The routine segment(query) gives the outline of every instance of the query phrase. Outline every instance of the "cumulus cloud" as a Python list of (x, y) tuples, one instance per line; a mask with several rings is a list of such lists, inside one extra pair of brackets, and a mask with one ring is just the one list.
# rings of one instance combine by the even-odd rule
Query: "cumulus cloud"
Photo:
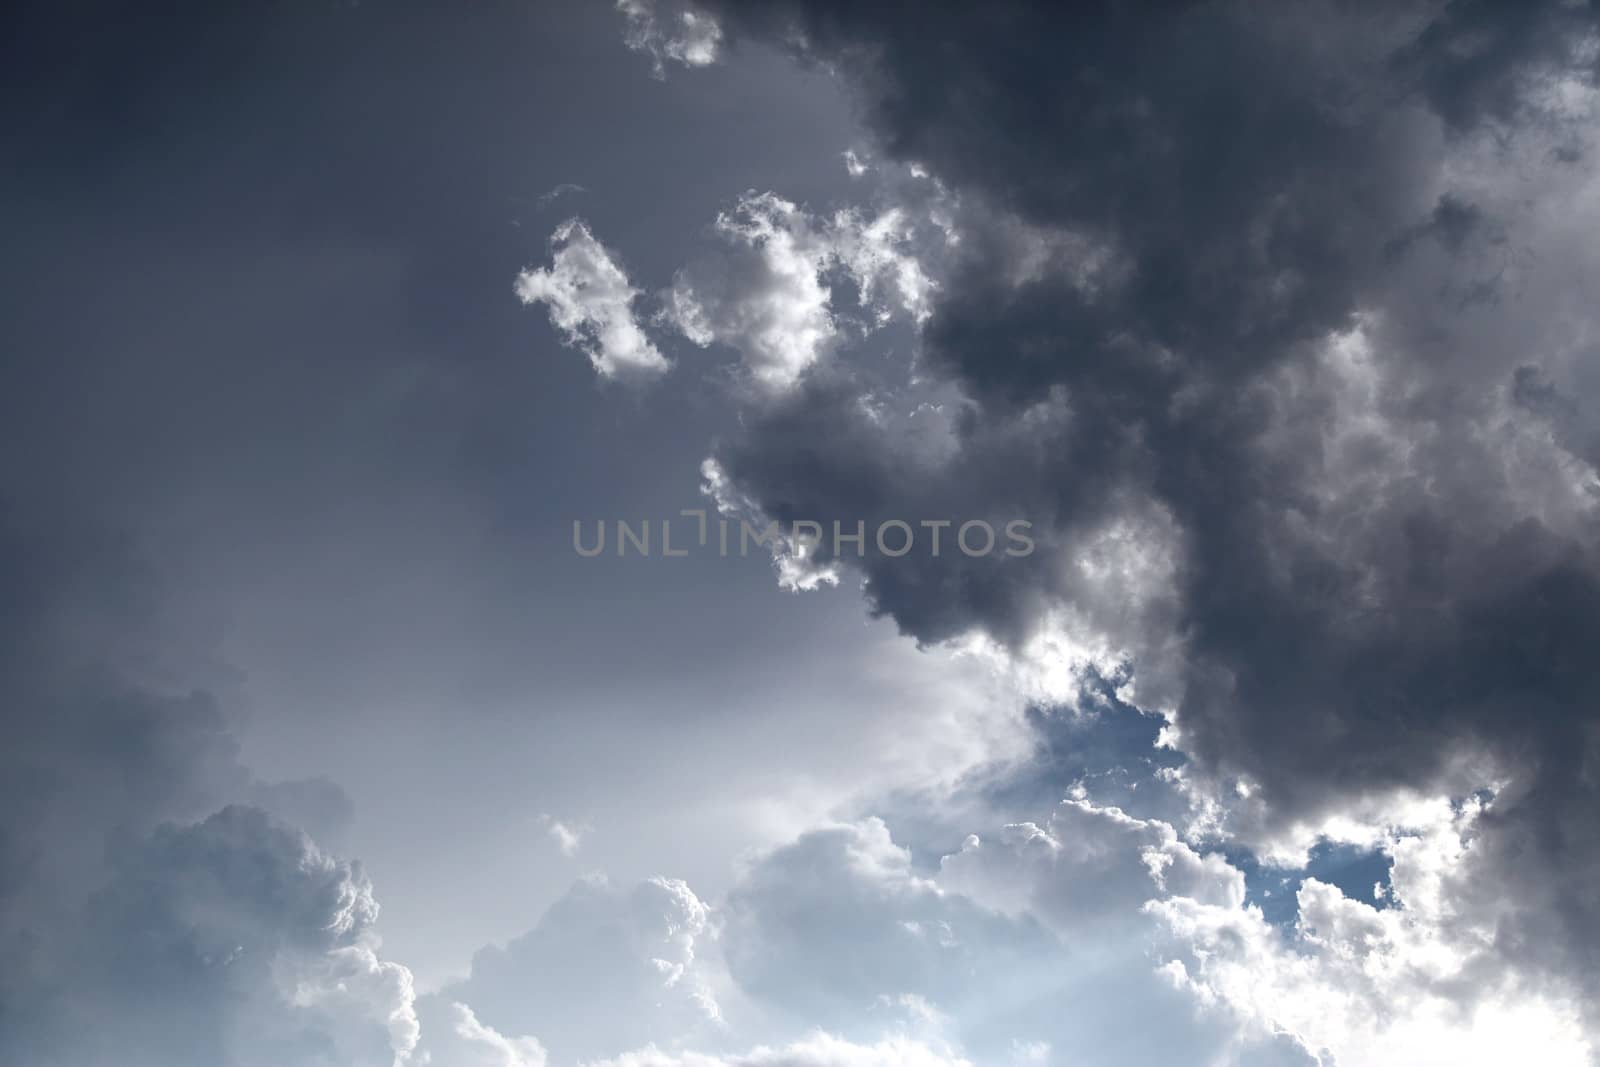
[[(697, 344), (734, 349), (754, 385), (705, 470), (708, 491), (728, 514), (824, 521), (1030, 519), (1039, 549), (1027, 558), (780, 554), (780, 578), (799, 589), (861, 576), (872, 607), (921, 642), (951, 642), (1025, 674), (1040, 699), (1099, 697), (1162, 717), (1166, 786), (1193, 804), (1188, 825), (1099, 803), (1081, 785), (1047, 810), (914, 851), (880, 818), (828, 824), (754, 857), (718, 907), (675, 879), (579, 883), (524, 936), (479, 952), (466, 979), (423, 998), (377, 940), (375, 895), (362, 872), (240, 798), (335, 823), (348, 803), (322, 783), (260, 784), (241, 765), (216, 697), (159, 686), (140, 668), (140, 585), (107, 545), (48, 527), (0, 564), (0, 672), (8, 730), (0, 761), (0, 1059), (44, 1066), (437, 1064), (530, 1067), (597, 1060), (654, 1067), (1132, 1063), (1306, 1065), (1582, 1063), (1594, 1058), (1600, 841), (1594, 827), (1600, 682), (1589, 663), (1600, 636), (1600, 371), (1594, 358), (1596, 31), (1592, 4), (1451, 2), (1408, 5), (949, 6), (719, 1), (713, 14), (623, 0), (629, 43), (657, 63), (709, 64), (727, 32), (767, 40), (835, 72), (855, 93), (882, 155), (927, 185), (869, 209), (815, 211), (773, 193), (745, 195), (713, 227), (719, 246), (677, 274), (658, 318)], [(669, 367), (634, 313), (639, 294), (611, 252), (577, 219), (556, 229), (550, 266), (525, 270), (516, 287), (605, 378), (650, 380)], [(1218, 843), (1292, 863), (1316, 839), (1359, 841), (1391, 862), (1381, 907), (1306, 877), (1289, 930), (1268, 923)], [(874, 360), (859, 341), (916, 340), (914, 360)], [(549, 820), (557, 845), (577, 848), (577, 830)]]
[(429, 1067), (545, 1067), (548, 1055), (537, 1039), (529, 1036), (509, 1037), (480, 1022), (470, 1006), (436, 997), (426, 997), (417, 1005), (425, 1039), (412, 1062)]
[[(1386, 831), (1377, 843), (1393, 858), (1390, 899), (1380, 910), (1314, 880), (1304, 882), (1290, 942), (1244, 902), (1243, 874), (1160, 819), (1137, 817), (1078, 793), (1034, 821), (980, 829), (938, 862), (914, 855), (876, 818), (818, 828), (753, 860), (718, 907), (679, 881), (655, 877), (624, 890), (595, 879), (579, 883), (523, 937), (479, 953), (466, 980), (419, 997), (403, 964), (383, 957), (375, 891), (358, 864), (337, 859), (262, 811), (237, 804), (195, 820), (174, 814), (251, 785), (206, 704), (181, 710), (133, 701), (132, 737), (155, 736), (127, 766), (75, 759), (68, 769), (123, 784), (106, 797), (122, 818), (85, 800), (67, 827), (112, 845), (104, 857), (72, 868), (86, 888), (45, 908), (38, 866), (5, 868), (30, 895), (28, 928), (8, 926), (0, 1052), (31, 1064), (219, 1065), (525, 1067), (606, 1059), (619, 1065), (966, 1065), (970, 1063), (1227, 1063), (1279, 1067), (1388, 1065), (1397, 1047), (1417, 1062), (1498, 1063), (1518, 1047), (1552, 1064), (1582, 1063), (1587, 1050), (1576, 999), (1532, 968), (1508, 964), (1497, 938), (1521, 903), (1498, 893), (1505, 837), (1490, 831), (1515, 794), (1453, 805), (1441, 799), (1416, 807), (1411, 826)], [(7, 751), (7, 765), (35, 778), (47, 767), (37, 749)], [(32, 669), (44, 666), (43, 627), (29, 627)], [(59, 604), (43, 615), (76, 632), (73, 613)], [(28, 567), (8, 586), (28, 604)], [(65, 546), (29, 550), (41, 569)], [(162, 754), (147, 782), (138, 758)], [(74, 752), (62, 734), (49, 752)]]
[[(1523, 1050), (1538, 1049), (1539, 1062), (1582, 1065), (1590, 1054), (1575, 990), (1548, 985), (1537, 968), (1507, 967), (1494, 942), (1499, 898), (1473, 889), (1485, 859), (1477, 851), (1487, 799), (1457, 805), (1440, 798), (1418, 808), (1411, 826), (1391, 828), (1382, 845), (1394, 864), (1388, 907), (1379, 909), (1312, 878), (1300, 887), (1298, 917), (1289, 931), (1272, 925), (1245, 898), (1243, 873), (1216, 854), (1197, 851), (1160, 820), (1142, 820), (1084, 798), (1065, 801), (1045, 820), (972, 835), (933, 869), (918, 866), (880, 820), (819, 829), (759, 860), (729, 897), (724, 942), (731, 973), (743, 992), (859, 1042), (898, 1027), (922, 1025), (978, 1063), (1012, 1058), (1051, 1063), (1223, 1063), (1309, 1067), (1380, 1067), (1394, 1062), (1500, 1064)], [(896, 1021), (874, 1016), (868, 1003), (916, 1005)]]
[(988, 988), (1027, 989), (1014, 972), (1022, 963), (1053, 954), (1048, 936), (1034, 923), (989, 912), (958, 896), (946, 896), (932, 879), (914, 870), (909, 852), (892, 841), (886, 824), (873, 820), (812, 831), (756, 863), (727, 899), (723, 945), (730, 971), (743, 991), (803, 1020), (845, 1032), (869, 1018), (868, 1009), (882, 1000), (911, 996), (934, 1003), (953, 1016)]
[(0, 761), (0, 1059), (52, 1067), (57, 1064), (280, 1064), (293, 1055), (308, 1063), (389, 1064), (415, 1040), (408, 971), (377, 956), (372, 889), (358, 867), (335, 860), (258, 808), (229, 802), (248, 801), (334, 825), (342, 822), (349, 800), (327, 781), (262, 783), (241, 764), (225, 712), (214, 695), (156, 684), (171, 666), (149, 646), (161, 620), (147, 574), (122, 541), (83, 519), (40, 510), (14, 512), (0, 528), (0, 579), (9, 607), (0, 659), (6, 734)]
[(1009, 913), (1034, 914), (1060, 930), (1108, 920), (1144, 893), (1181, 896), (1232, 910), (1244, 905), (1243, 876), (1218, 854), (1200, 856), (1165, 822), (1137, 819), (1116, 808), (1099, 807), (1085, 799), (1065, 799), (1043, 827), (1032, 822), (1006, 825), (991, 844), (971, 834), (960, 851), (941, 860), (940, 883)]
[(1233, 1021), (1202, 1017), (1193, 999), (1161, 979), (1149, 954), (1154, 926), (1139, 910), (1140, 902), (1163, 896), (1156, 857), (1175, 849), (1168, 830), (1129, 819), (1115, 810), (1084, 808), (1065, 857), (1053, 864), (1032, 853), (1027, 833), (1004, 831), (980, 845), (973, 841), (933, 871), (920, 868), (879, 819), (819, 829), (761, 859), (728, 897), (722, 947), (738, 989), (779, 1015), (865, 1042), (896, 1026), (927, 1026), (978, 1062), (1010, 1061), (1021, 1049), (1046, 1050), (1044, 1063), (1200, 1063), (1252, 1038), (1237, 1036)]
[[(926, 557), (816, 560), (864, 576), (874, 606), (922, 641), (975, 639), (1024, 664), (1069, 663), (1061, 688), (1128, 668), (1123, 696), (1169, 718), (1165, 740), (1191, 758), (1185, 780), (1225, 834), (1265, 850), (1299, 848), (1340, 818), (1378, 827), (1417, 798), (1503, 786), (1480, 828), (1481, 875), (1502, 900), (1494, 942), (1507, 957), (1559, 980), (1593, 980), (1600, 922), (1586, 890), (1600, 867), (1600, 838), (1574, 814), (1594, 807), (1595, 677), (1581, 666), (1600, 635), (1600, 502), (1592, 433), (1594, 246), (1573, 235), (1591, 230), (1598, 29), (1591, 4), (1284, 5), (1265, 15), (1222, 3), (1137, 12), (1114, 5), (1045, 9), (1022, 4), (906, 15), (891, 6), (729, 2), (713, 5), (727, 32), (776, 42), (834, 70), (852, 87), (885, 156), (924, 167), (960, 200), (952, 257), (931, 297), (915, 376), (886, 388), (862, 360), (754, 410), (714, 457), (728, 497), (780, 518), (1023, 512), (1036, 523), (1041, 552), (1005, 567)], [(953, 414), (934, 462), (905, 436), (929, 389), (943, 386)]]
[(1431, 805), (1424, 822), (1392, 837), (1386, 846), (1393, 858), (1391, 907), (1380, 910), (1312, 878), (1299, 889), (1299, 912), (1291, 945), (1254, 910), (1229, 909), (1180, 897), (1153, 902), (1147, 908), (1171, 933), (1166, 974), (1204, 1003), (1296, 1036), (1308, 1048), (1331, 1049), (1341, 1066), (1403, 1062), (1423, 1064), (1499, 1064), (1522, 1056), (1553, 1064), (1585, 1065), (1595, 1049), (1585, 1036), (1578, 1000), (1570, 990), (1550, 990), (1536, 970), (1506, 967), (1495, 946), (1498, 912), (1509, 903), (1475, 889), (1486, 859), (1476, 850), (1486, 805), (1481, 800), (1454, 806), (1440, 800)]
[(441, 991), (440, 998), (469, 1005), (481, 1023), (501, 1033), (534, 1036), (557, 1063), (568, 1063), (621, 1053), (648, 1043), (717, 1033), (721, 1012), (698, 955), (709, 932), (709, 908), (683, 881), (656, 877), (624, 890), (593, 877), (578, 883), (543, 915), (533, 929), (505, 945), (484, 948), (475, 955), (468, 978)]
[(117, 847), (110, 879), (94, 892), (72, 925), (56, 931), (48, 952), (35, 956), (26, 986), (8, 1003), (6, 1047), (26, 1051), (26, 1062), (45, 1064), (306, 1064), (395, 1065), (407, 1059), (419, 1036), (410, 972), (380, 957), (372, 926), (378, 911), (368, 881), (357, 866), (325, 856), (303, 834), (275, 822), (260, 810), (233, 806), (190, 826), (164, 825), (143, 840)]
[(583, 350), (601, 377), (626, 381), (645, 381), (661, 376), (671, 365), (652, 342), (635, 319), (632, 306), (638, 294), (609, 250), (594, 237), (585, 222), (574, 218), (563, 223), (551, 234), (552, 260), (551, 267), (525, 269), (516, 280), (516, 293), (523, 304), (546, 304), (552, 325), (563, 333), (566, 344)]

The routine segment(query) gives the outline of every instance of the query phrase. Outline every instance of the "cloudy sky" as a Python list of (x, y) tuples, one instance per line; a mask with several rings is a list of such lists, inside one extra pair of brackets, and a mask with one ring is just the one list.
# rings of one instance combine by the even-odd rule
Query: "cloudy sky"
[(0, 18), (4, 345), (0, 390), (0, 1065), (14, 1067), (1595, 1067), (1600, 1057), (1600, 12), (1588, 2), (884, 4), (802, 0), (145, 4), (13, 3)]

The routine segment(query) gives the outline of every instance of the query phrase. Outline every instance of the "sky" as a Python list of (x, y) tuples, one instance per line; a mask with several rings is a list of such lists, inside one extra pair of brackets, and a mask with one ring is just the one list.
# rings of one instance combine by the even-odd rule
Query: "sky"
[(37, 1067), (1343, 1067), (1600, 1063), (1600, 379), (1600, 13), (1591, 2), (912, 4), (802, 0), (12, 4), (2, 16), (0, 396), (0, 1064)]

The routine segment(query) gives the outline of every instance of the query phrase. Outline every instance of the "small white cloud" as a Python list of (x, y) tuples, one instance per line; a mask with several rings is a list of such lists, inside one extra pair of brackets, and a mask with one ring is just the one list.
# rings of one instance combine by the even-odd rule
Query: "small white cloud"
[(720, 25), (712, 16), (691, 6), (669, 3), (659, 10), (656, 0), (617, 0), (617, 7), (627, 20), (624, 38), (628, 48), (651, 55), (656, 76), (663, 77), (667, 60), (689, 67), (703, 67), (715, 62), (718, 57), (722, 36)]
[(523, 304), (545, 303), (553, 325), (564, 333), (566, 343), (585, 352), (598, 373), (607, 379), (646, 380), (661, 376), (671, 365), (640, 328), (631, 307), (638, 294), (607, 248), (596, 239), (583, 221), (575, 218), (562, 223), (552, 234), (553, 261), (550, 267), (523, 270), (516, 281), (516, 292)]
[(756, 383), (774, 391), (789, 387), (835, 346), (842, 332), (833, 310), (829, 272), (840, 272), (855, 285), (862, 306), (871, 318), (863, 327), (873, 329), (901, 313), (920, 323), (927, 316), (933, 284), (911, 249), (914, 228), (907, 213), (896, 207), (871, 217), (847, 208), (827, 217), (816, 215), (771, 192), (745, 194), (732, 210), (720, 214), (714, 227), (728, 249), (681, 270), (664, 298), (664, 318), (698, 346), (721, 342), (738, 350)]
[(539, 817), (548, 834), (556, 843), (562, 854), (569, 857), (575, 856), (581, 845), (583, 837), (589, 828), (582, 826), (570, 826), (548, 814), (544, 814)]

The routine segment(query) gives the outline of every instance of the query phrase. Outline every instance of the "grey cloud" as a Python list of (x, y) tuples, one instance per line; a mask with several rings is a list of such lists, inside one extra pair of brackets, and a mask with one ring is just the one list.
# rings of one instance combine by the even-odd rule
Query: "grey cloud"
[(1538, 365), (1527, 364), (1517, 368), (1512, 378), (1511, 395), (1516, 404), (1533, 414), (1546, 425), (1565, 451), (1588, 464), (1592, 468), (1600, 468), (1600, 421), (1592, 407), (1588, 408), (1575, 396), (1558, 388)]
[(115, 831), (139, 835), (166, 819), (203, 815), (248, 782), (220, 707), (207, 693), (161, 690), (139, 679), (150, 668), (142, 630), (152, 619), (150, 584), (125, 543), (93, 526), (42, 510), (18, 510), (0, 520), (0, 583), (5, 592), (4, 640), (0, 642), (0, 679), (6, 740), (0, 751), (0, 847), (5, 853), (0, 899), (7, 934), (16, 930), (31, 908), (68, 890), (80, 892), (103, 872), (102, 854), (108, 835)]
[[(729, 897), (723, 940), (731, 974), (741, 991), (785, 1017), (824, 1027), (850, 1040), (872, 1041), (894, 1004), (918, 1005), (922, 1022), (978, 1062), (999, 1062), (1034, 1047), (1040, 1063), (1232, 1063), (1240, 1052), (1263, 1054), (1270, 1036), (1225, 1014), (1210, 1014), (1157, 970), (1156, 927), (1139, 903), (1177, 893), (1233, 914), (1242, 895), (1238, 873), (1217, 860), (1202, 861), (1177, 842), (1171, 828), (1082, 802), (1065, 806), (1044, 826), (1018, 826), (972, 838), (931, 874), (920, 874), (880, 820), (817, 829), (759, 859)], [(1272, 1062), (1317, 1063), (1304, 1057)]]
[(1593, 3), (1534, 3), (1509, 7), (1486, 0), (1456, 0), (1440, 9), (1412, 42), (1395, 56), (1396, 66), (1403, 76), (1415, 80), (1435, 108), (1455, 127), (1466, 127), (1485, 116), (1504, 123), (1529, 118), (1528, 95), (1551, 73), (1595, 63), (1592, 36), (1595, 29)]
[[(249, 801), (282, 816), (335, 832), (348, 817), (350, 802), (338, 785), (323, 778), (276, 782), (258, 779), (239, 760), (233, 717), (214, 693), (173, 682), (193, 668), (172, 660), (162, 636), (167, 626), (153, 576), (129, 542), (79, 513), (19, 508), (0, 514), (0, 582), (6, 605), (0, 661), (6, 743), (0, 751), (1, 839), (16, 858), (3, 866), (12, 891), (58, 895), (64, 887), (91, 887), (103, 872), (104, 843), (117, 834), (139, 837), (164, 821), (196, 819), (231, 801)], [(203, 661), (205, 652), (191, 647), (185, 654)]]
[[(715, 6), (728, 33), (782, 44), (847, 79), (888, 156), (922, 163), (967, 202), (966, 231), (922, 335), (923, 366), (958, 389), (942, 460), (929, 464), (859, 409), (866, 379), (853, 369), (757, 412), (716, 453), (734, 491), (779, 518), (1023, 508), (1041, 527), (1042, 553), (1018, 564), (868, 559), (858, 564), (875, 605), (920, 639), (940, 641), (976, 627), (1019, 649), (1063, 611), (1076, 635), (1127, 657), (1140, 705), (1169, 711), (1200, 780), (1255, 789), (1230, 829), (1265, 840), (1403, 790), (1465, 792), (1498, 775), (1514, 781), (1485, 821), (1486, 849), (1505, 853), (1492, 890), (1508, 902), (1498, 932), (1505, 951), (1577, 980), (1593, 975), (1600, 923), (1590, 895), (1600, 842), (1577, 813), (1594, 809), (1596, 676), (1585, 665), (1600, 636), (1600, 577), (1590, 414), (1594, 255), (1568, 234), (1594, 225), (1582, 193), (1595, 87), (1595, 10), (1591, 4), (1295, 5), (1033, 6), (922, 9), (820, 2)], [(1075, 556), (1123, 530), (1112, 580), (1087, 588)], [(1137, 579), (1152, 572), (1171, 576), (1145, 595)]]
[(931, 872), (921, 873), (879, 820), (816, 829), (756, 860), (727, 900), (723, 941), (733, 980), (754, 1002), (854, 1041), (872, 1041), (887, 1026), (949, 1042), (976, 1062), (996, 1062), (1032, 1048), (1037, 1063), (1183, 1063), (1317, 1065), (1406, 1062), (1500, 1063), (1525, 1048), (1542, 1062), (1580, 1065), (1591, 1048), (1578, 1024), (1581, 999), (1541, 981), (1539, 970), (1510, 965), (1492, 937), (1506, 901), (1478, 884), (1503, 858), (1481, 854), (1478, 830), (1490, 806), (1437, 801), (1411, 810), (1411, 826), (1381, 843), (1394, 862), (1392, 907), (1379, 909), (1312, 878), (1299, 888), (1299, 918), (1290, 930), (1274, 926), (1244, 900), (1242, 873), (1216, 855), (1200, 856), (1178, 839), (1173, 827), (1080, 798), (1064, 802), (1040, 822), (981, 830)]
[[(240, 763), (228, 715), (212, 695), (161, 684), (172, 668), (160, 653), (158, 598), (130, 546), (85, 519), (41, 509), (13, 511), (1, 528), (0, 582), (7, 590), (6, 639), (0, 652), (5, 738), (0, 757), (0, 1059), (35, 1064), (237, 1064), (297, 1062), (388, 1063), (408, 1038), (386, 1017), (409, 997), (409, 974), (375, 956), (368, 936), (377, 908), (360, 870), (323, 855), (304, 837), (255, 808), (228, 807), (195, 823), (231, 800), (249, 799), (335, 827), (346, 817), (349, 800), (330, 781), (262, 782)], [(325, 1010), (293, 1004), (277, 983), (292, 968), (307, 993), (348, 988), (358, 1003)]]
[(275, 823), (259, 809), (228, 807), (197, 824), (161, 826), (143, 840), (123, 840), (113, 850), (111, 877), (89, 898), (76, 924), (54, 932), (49, 954), (36, 954), (12, 1008), (3, 1046), (29, 1063), (162, 1065), (389, 1064), (412, 1048), (417, 1038), (409, 972), (377, 957), (371, 931), (378, 909), (360, 868), (325, 856), (301, 833)]
[(505, 1035), (533, 1035), (558, 1064), (620, 1054), (649, 1042), (716, 1036), (719, 1010), (698, 958), (711, 934), (708, 908), (683, 881), (655, 877), (623, 890), (597, 880), (580, 881), (550, 907), (531, 930), (505, 945), (485, 947), (474, 956), (470, 976), (441, 990), (438, 999), (467, 1004), (481, 1023)]
[(90, 907), (96, 922), (145, 924), (150, 929), (169, 927), (186, 942), (173, 955), (209, 964), (233, 953), (256, 956), (275, 947), (280, 938), (293, 947), (324, 951), (356, 942), (374, 923), (379, 912), (370, 883), (358, 867), (323, 855), (303, 833), (277, 823), (261, 810), (232, 805), (190, 827), (161, 826), (146, 840), (116, 856), (114, 880)]
[(912, 870), (909, 854), (892, 841), (882, 821), (868, 820), (858, 824), (815, 830), (762, 858), (729, 896), (723, 942), (731, 974), (746, 993), (796, 1015), (800, 1020), (848, 1034), (870, 1017), (868, 1010), (880, 999), (908, 994), (928, 999), (947, 1012), (959, 1013), (974, 1000), (991, 997), (1002, 1004), (1017, 996), (1025, 1003), (1049, 996), (1049, 990), (1030, 986), (1043, 960), (1065, 961), (1048, 933), (1027, 918), (1010, 919), (977, 907), (964, 898), (944, 896), (935, 883)]
[(435, 996), (420, 998), (417, 1006), (419, 1019), (423, 1030), (423, 1040), (416, 1054), (417, 1062), (445, 1067), (544, 1067), (547, 1061), (546, 1051), (537, 1039), (529, 1036), (507, 1036), (481, 1022), (470, 1006)]
[(420, 998), (417, 1011), (425, 1037), (417, 1052), (418, 1062), (446, 1067), (544, 1067), (547, 1061), (545, 1050), (537, 1039), (529, 1036), (511, 1037), (483, 1024), (469, 1006), (436, 996)]
[(1216, 854), (1201, 856), (1177, 838), (1175, 831), (1165, 823), (1137, 819), (1116, 808), (1101, 808), (1086, 800), (1067, 800), (1057, 806), (1044, 826), (1029, 822), (1003, 827), (997, 848), (973, 834), (959, 851), (941, 861), (940, 883), (992, 904), (1005, 901), (1009, 911), (1030, 913), (1066, 932), (1112, 921), (1115, 914), (1158, 894), (1173, 894), (1222, 907), (1239, 908), (1244, 902), (1243, 876)]

